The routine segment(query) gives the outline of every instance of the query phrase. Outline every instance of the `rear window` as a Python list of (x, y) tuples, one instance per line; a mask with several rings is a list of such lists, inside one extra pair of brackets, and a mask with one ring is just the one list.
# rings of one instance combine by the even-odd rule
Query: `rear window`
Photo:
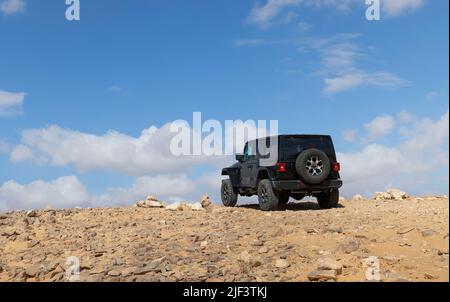
[(329, 157), (334, 157), (334, 150), (330, 137), (283, 137), (280, 142), (280, 152), (283, 159), (296, 159), (299, 153), (306, 149), (318, 149), (324, 151)]

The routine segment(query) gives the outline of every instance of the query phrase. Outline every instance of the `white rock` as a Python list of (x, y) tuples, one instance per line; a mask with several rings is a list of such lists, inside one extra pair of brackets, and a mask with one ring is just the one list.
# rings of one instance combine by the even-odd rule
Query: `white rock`
[(26, 212), (26, 216), (29, 217), (36, 217), (38, 216), (36, 211), (34, 210), (30, 210)]
[(175, 203), (169, 205), (165, 207), (168, 210), (176, 211), (181, 210), (183, 210), (183, 204), (179, 202), (175, 202)]
[(396, 189), (391, 189), (386, 192), (390, 195), (391, 195), (391, 199), (400, 200), (406, 199), (409, 198), (408, 194), (406, 192)]
[(189, 204), (188, 206), (194, 211), (200, 211), (204, 210), (204, 209), (201, 203), (197, 202), (198, 203)]
[(158, 201), (158, 200), (155, 196), (151, 195), (149, 197), (148, 195), (146, 201)]
[(200, 202), (203, 208), (205, 208), (209, 207), (212, 203), (212, 202), (209, 196), (207, 195), (209, 194), (205, 194), (202, 198), (201, 202)]
[(275, 262), (275, 267), (283, 269), (284, 268), (286, 268), (290, 266), (288, 262), (286, 260), (282, 259), (277, 259)]
[(392, 199), (392, 197), (389, 193), (385, 192), (375, 192), (374, 197), (373, 199), (378, 201), (379, 200), (388, 200)]
[(358, 194), (357, 194), (353, 196), (352, 199), (353, 200), (355, 201), (364, 200), (364, 197), (362, 195)]
[(138, 201), (136, 204), (137, 207), (148, 208), (164, 208), (165, 206), (165, 204), (163, 202), (150, 200), (145, 200), (147, 201)]

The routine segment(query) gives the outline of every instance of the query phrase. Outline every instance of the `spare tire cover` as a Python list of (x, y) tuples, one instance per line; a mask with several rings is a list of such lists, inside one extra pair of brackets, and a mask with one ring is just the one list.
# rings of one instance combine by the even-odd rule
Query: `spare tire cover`
[(330, 173), (331, 167), (330, 161), (327, 155), (323, 151), (316, 149), (308, 149), (299, 154), (296, 160), (296, 170), (301, 179), (305, 182), (311, 184), (318, 184), (322, 182), (327, 179)]

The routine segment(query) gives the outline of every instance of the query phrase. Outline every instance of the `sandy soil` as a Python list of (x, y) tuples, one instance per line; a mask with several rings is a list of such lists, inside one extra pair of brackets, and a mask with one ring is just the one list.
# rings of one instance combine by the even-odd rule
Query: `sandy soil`
[[(285, 211), (263, 213), (253, 206), (227, 208), (213, 205), (202, 211), (135, 208), (50, 210), (31, 212), (15, 212), (0, 214), (0, 281), (153, 281), (335, 281), (364, 281), (373, 279), (383, 281), (449, 281), (449, 203), (448, 198), (426, 197), (419, 199), (376, 201), (372, 200), (344, 201), (339, 209), (319, 210), (316, 203), (308, 202), (289, 204)], [(81, 271), (77, 276), (78, 263)]]

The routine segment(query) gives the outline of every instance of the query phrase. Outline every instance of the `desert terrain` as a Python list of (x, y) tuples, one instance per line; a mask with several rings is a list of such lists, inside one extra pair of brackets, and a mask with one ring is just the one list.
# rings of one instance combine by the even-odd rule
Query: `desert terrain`
[(340, 208), (322, 211), (314, 201), (290, 203), (283, 211), (263, 212), (255, 205), (226, 208), (215, 204), (203, 203), (203, 207), (176, 205), (168, 208), (135, 206), (126, 208), (43, 210), (0, 213), (0, 281), (79, 281), (83, 282), (96, 281), (208, 281), (336, 281), (340, 282), (353, 281), (449, 281), (449, 197), (410, 197), (398, 200), (381, 195), (377, 200), (358, 197), (351, 200), (342, 200)]

